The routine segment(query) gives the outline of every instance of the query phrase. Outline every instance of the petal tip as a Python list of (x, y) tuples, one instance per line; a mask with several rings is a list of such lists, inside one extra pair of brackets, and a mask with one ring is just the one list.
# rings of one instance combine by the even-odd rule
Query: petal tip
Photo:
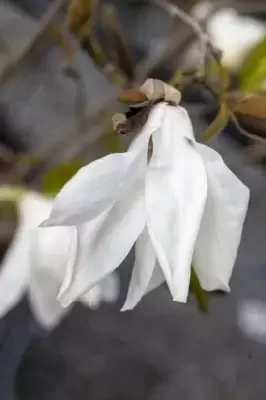
[(45, 227), (49, 227), (50, 225), (49, 224), (49, 220), (47, 219), (48, 220), (44, 220), (44, 221), (40, 223), (38, 227), (45, 228)]
[(174, 297), (173, 300), (175, 302), (183, 303), (187, 303), (187, 296), (184, 296), (178, 295)]
[(133, 307), (129, 306), (131, 305), (124, 304), (120, 310), (122, 312), (131, 311)]

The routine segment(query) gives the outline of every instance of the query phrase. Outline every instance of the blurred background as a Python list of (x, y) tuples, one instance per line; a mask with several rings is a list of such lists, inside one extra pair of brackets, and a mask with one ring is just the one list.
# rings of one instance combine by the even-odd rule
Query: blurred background
[[(79, 33), (68, 11), (70, 1), (34, 0), (1, 0), (0, 8), (0, 184), (25, 185), (44, 194), (55, 194), (77, 167), (106, 153), (123, 149), (131, 138), (120, 139), (112, 132), (111, 115), (124, 108), (116, 99), (122, 89), (142, 83), (147, 76), (173, 82), (182, 90), (183, 105), (189, 110), (198, 139), (203, 140), (203, 134), (217, 115), (223, 99), (215, 97), (217, 86), (224, 85), (228, 101), (248, 93), (254, 103), (243, 109), (238, 102), (233, 111), (238, 120), (220, 121), (210, 145), (219, 151), (233, 171), (251, 189), (251, 200), (238, 257), (231, 284), (232, 291), (229, 295), (213, 294), (208, 297), (208, 311), (203, 313), (193, 295), (185, 305), (172, 302), (164, 286), (146, 296), (133, 311), (123, 313), (119, 311), (125, 297), (134, 255), (129, 255), (119, 270), (120, 294), (116, 304), (102, 304), (95, 311), (77, 303), (56, 328), (47, 332), (34, 320), (26, 295), (0, 322), (0, 400), (112, 400), (134, 399), (166, 400), (264, 400), (266, 396), (266, 204), (265, 158), (266, 154), (266, 103), (264, 99), (266, 86), (266, 0), (218, 0), (214, 1), (172, 0), (172, 4), (185, 11), (212, 40), (211, 54), (215, 53), (218, 63), (209, 62), (207, 81), (200, 76), (197, 69), (202, 56), (198, 38), (190, 25), (178, 17), (173, 17), (163, 1), (127, 0), (97, 1), (92, 13), (88, 12), (86, 29)], [(0, 257), (4, 257), (18, 225), (18, 213), (14, 203), (0, 199)], [(230, 79), (230, 85), (225, 84), (219, 74), (220, 66)]]

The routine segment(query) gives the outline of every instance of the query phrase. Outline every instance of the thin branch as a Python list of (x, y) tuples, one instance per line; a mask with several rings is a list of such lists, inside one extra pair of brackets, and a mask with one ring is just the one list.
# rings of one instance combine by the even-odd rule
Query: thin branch
[(6, 78), (12, 74), (16, 68), (31, 51), (36, 44), (42, 36), (45, 29), (52, 21), (57, 14), (60, 9), (66, 2), (66, 0), (55, 0), (50, 6), (41, 19), (40, 23), (39, 23), (35, 33), (29, 38), (24, 46), (20, 51), (15, 57), (10, 59), (6, 64), (0, 71), (0, 84), (2, 84)]
[(199, 70), (204, 69), (206, 56), (209, 49), (208, 49), (210, 42), (208, 35), (204, 32), (197, 20), (197, 19), (193, 17), (176, 5), (174, 5), (165, 0), (149, 0), (170, 14), (169, 15), (173, 17), (177, 17), (181, 20), (187, 25), (190, 26), (198, 38), (201, 50), (201, 55), (199, 63)]

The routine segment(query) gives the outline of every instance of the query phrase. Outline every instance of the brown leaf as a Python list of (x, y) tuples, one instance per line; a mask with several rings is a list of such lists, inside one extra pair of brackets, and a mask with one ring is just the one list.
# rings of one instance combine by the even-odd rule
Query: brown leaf
[[(237, 119), (240, 126), (247, 131), (252, 135), (258, 135), (256, 136), (266, 137), (266, 118), (261, 118), (248, 115), (247, 114), (235, 113), (235, 115)], [(256, 139), (254, 136), (254, 140)]]
[(262, 119), (266, 119), (266, 97), (264, 93), (247, 93), (235, 92), (233, 93), (228, 93), (226, 96), (226, 101), (230, 110), (231, 111), (237, 114), (242, 114), (246, 116), (254, 117)]
[(125, 90), (121, 93), (120, 93), (117, 100), (123, 103), (133, 105), (139, 103), (147, 102), (148, 100), (147, 96), (139, 90), (135, 89), (127, 89), (129, 90)]

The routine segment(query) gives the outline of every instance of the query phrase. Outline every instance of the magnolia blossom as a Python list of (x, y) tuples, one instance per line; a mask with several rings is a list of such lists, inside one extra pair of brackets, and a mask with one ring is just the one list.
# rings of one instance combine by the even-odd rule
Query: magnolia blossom
[[(68, 310), (60, 305), (57, 299), (58, 293), (66, 274), (66, 268), (71, 253), (75, 254), (75, 229), (68, 227), (60, 227), (44, 230), (38, 227), (41, 221), (48, 216), (51, 210), (53, 201), (33, 192), (28, 192), (23, 195), (19, 204), (19, 225), (11, 245), (7, 251), (0, 267), (0, 318), (4, 315), (28, 292), (32, 310), (39, 323), (47, 328), (52, 328), (58, 323)], [(114, 275), (110, 275), (98, 285), (81, 297), (80, 301), (92, 308), (97, 307), (101, 300), (110, 301), (115, 301), (118, 294), (118, 278)]]
[[(186, 110), (179, 106), (170, 105), (166, 102), (161, 102), (152, 107), (148, 120), (141, 131), (132, 142), (127, 152), (109, 155), (89, 164), (80, 170), (63, 188), (55, 199), (50, 217), (41, 225), (46, 226), (76, 226), (78, 243), (75, 261), (70, 260), (71, 279), (64, 283), (59, 296), (61, 303), (67, 305), (90, 289), (117, 268), (125, 258), (135, 243), (135, 261), (126, 301), (123, 310), (132, 309), (146, 293), (166, 281), (174, 301), (186, 302), (188, 295), (191, 267), (193, 265), (203, 288), (209, 291), (218, 289), (229, 291), (229, 281), (236, 258), (249, 199), (249, 190), (227, 167), (218, 153), (205, 145), (196, 143), (191, 122)], [(152, 141), (152, 154), (147, 153), (150, 140)]]

